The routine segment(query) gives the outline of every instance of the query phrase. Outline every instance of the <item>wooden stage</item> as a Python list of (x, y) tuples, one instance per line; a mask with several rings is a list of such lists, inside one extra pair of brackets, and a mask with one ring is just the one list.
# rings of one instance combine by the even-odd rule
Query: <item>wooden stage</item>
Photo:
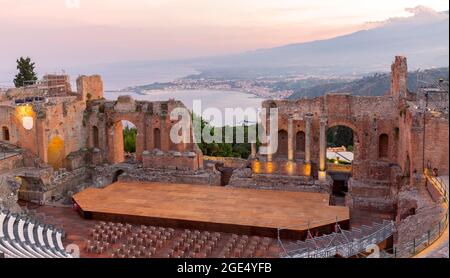
[(312, 231), (331, 232), (334, 228), (337, 220), (344, 229), (349, 226), (349, 208), (329, 206), (329, 194), (289, 192), (221, 187), (198, 185), (128, 182), (117, 182), (103, 189), (89, 188), (75, 195), (73, 199), (78, 206), (83, 217), (91, 219), (110, 221), (121, 221), (139, 224), (169, 226), (176, 228), (185, 228), (249, 234), (276, 237), (279, 228), (284, 228), (281, 232), (282, 237), (304, 238), (309, 227)]

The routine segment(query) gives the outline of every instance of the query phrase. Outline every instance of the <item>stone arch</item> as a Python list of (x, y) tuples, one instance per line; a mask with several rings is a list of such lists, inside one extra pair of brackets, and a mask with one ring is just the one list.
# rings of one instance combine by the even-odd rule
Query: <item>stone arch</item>
[(381, 158), (388, 158), (389, 156), (389, 136), (386, 134), (384, 133), (379, 136), (378, 145), (378, 157)]
[(347, 128), (351, 130), (353, 134), (353, 152), (354, 160), (352, 161), (356, 161), (360, 159), (362, 154), (361, 152), (361, 148), (360, 146), (362, 145), (360, 133), (357, 128), (353, 123), (346, 121), (329, 121), (329, 123), (327, 132), (328, 134), (328, 130), (335, 127), (340, 126)]
[(154, 145), (154, 149), (158, 149), (161, 150), (161, 132), (159, 128), (154, 128), (153, 133)]
[[(139, 141), (139, 134), (141, 131), (138, 126), (133, 119), (123, 118), (119, 118), (113, 125), (112, 130), (113, 139), (111, 144), (109, 152), (112, 148), (112, 163), (120, 163), (126, 160), (126, 156), (124, 136), (124, 129), (131, 124), (131, 128), (136, 128), (137, 130), (134, 152), (131, 153), (136, 153), (136, 159), (140, 159), (138, 154), (142, 153), (143, 146), (141, 141)], [(135, 157), (134, 156), (129, 157)]]
[(114, 175), (112, 181), (112, 183), (118, 182), (119, 177), (123, 174), (124, 174), (125, 171), (121, 169), (120, 169), (118, 170), (114, 173)]
[(7, 126), (3, 126), (2, 129), (2, 137), (1, 137), (3, 141), (10, 141), (10, 132), (8, 127)]
[(299, 131), (296, 133), (295, 142), (295, 146), (296, 152), (305, 152), (305, 139), (306, 137), (305, 132), (301, 131)]
[(54, 169), (58, 169), (63, 168), (64, 161), (65, 157), (65, 144), (63, 140), (58, 136), (54, 136), (51, 140), (47, 146), (47, 163), (53, 167)]
[(278, 133), (278, 146), (277, 155), (283, 157), (288, 155), (288, 132), (285, 130), (279, 130)]
[(98, 148), (99, 148), (99, 130), (97, 126), (93, 126), (92, 129), (92, 141), (93, 147)]
[(271, 101), (268, 103), (268, 107), (271, 108), (277, 108), (277, 105), (275, 101)]
[(124, 140), (124, 127), (126, 127), (128, 121), (132, 126), (132, 127), (137, 129), (135, 145), (135, 150), (129, 156), (131, 160), (135, 158), (138, 162), (142, 160), (142, 154), (146, 147), (146, 130), (145, 113), (139, 112), (135, 112), (131, 113), (113, 113), (109, 114), (107, 119), (105, 119), (106, 123), (106, 132), (100, 132), (100, 145), (102, 142), (102, 137), (104, 133), (107, 137), (107, 145), (108, 161), (112, 164), (116, 164), (125, 161)]

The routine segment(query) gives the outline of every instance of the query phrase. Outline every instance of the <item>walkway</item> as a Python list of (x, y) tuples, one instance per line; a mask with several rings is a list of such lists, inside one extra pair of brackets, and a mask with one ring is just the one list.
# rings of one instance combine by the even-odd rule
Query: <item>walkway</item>
[[(432, 244), (428, 247), (413, 257), (414, 258), (449, 258), (449, 226), (447, 225), (446, 229), (439, 239)], [(440, 176), (440, 178), (443, 182), (446, 187), (447, 192), (448, 192), (449, 186), (449, 176)], [(448, 209), (448, 206), (445, 207)]]

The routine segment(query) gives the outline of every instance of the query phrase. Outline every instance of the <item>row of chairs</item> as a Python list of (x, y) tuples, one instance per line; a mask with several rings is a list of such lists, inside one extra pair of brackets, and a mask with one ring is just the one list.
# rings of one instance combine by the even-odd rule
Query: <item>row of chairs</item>
[(135, 226), (128, 224), (108, 222), (101, 222), (96, 225), (90, 231), (91, 240), (89, 240), (86, 246), (86, 252), (94, 254), (107, 254), (114, 258), (152, 258), (156, 257), (175, 258), (206, 258), (216, 256), (227, 257), (255, 257), (265, 254), (269, 249), (274, 239), (255, 236), (251, 237), (244, 235), (231, 234), (231, 235), (215, 232), (203, 231), (186, 229), (182, 230), (176, 230), (172, 228), (145, 225)]
[(185, 229), (175, 240), (174, 245), (170, 248), (166, 257), (173, 258), (205, 258), (211, 256), (214, 251), (217, 247), (222, 236), (221, 234), (217, 232), (213, 233), (206, 231), (200, 232), (202, 231)]
[(40, 224), (31, 218), (4, 210), (0, 212), (0, 251), (6, 258), (72, 258), (65, 250), (62, 241), (65, 235), (61, 229), (57, 229), (51, 225), (46, 225)]
[(273, 240), (269, 238), (263, 238), (256, 236), (250, 238), (246, 235), (240, 236), (233, 234), (228, 241), (220, 254), (220, 257), (228, 258), (229, 257), (242, 258), (240, 257), (248, 258), (257, 257), (258, 251), (263, 252), (268, 251)]

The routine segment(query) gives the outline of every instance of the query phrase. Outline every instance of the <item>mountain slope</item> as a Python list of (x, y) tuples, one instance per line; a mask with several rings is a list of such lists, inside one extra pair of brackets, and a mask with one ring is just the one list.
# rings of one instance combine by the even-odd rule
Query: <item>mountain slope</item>
[(356, 73), (360, 74), (378, 71), (386, 71), (395, 55), (406, 55), (409, 59), (409, 64), (411, 69), (422, 68), (443, 67), (448, 66), (449, 50), (449, 20), (448, 13), (438, 13), (421, 7), (414, 10), (415, 15), (408, 18), (392, 19), (377, 25), (378, 27), (331, 39), (297, 44), (293, 44), (275, 48), (258, 50), (237, 55), (211, 59), (204, 64), (204, 69), (217, 68), (225, 69), (252, 68), (294, 68), (307, 70), (311, 73), (336, 73), (347, 74)]
[[(371, 96), (379, 96), (384, 95), (390, 90), (391, 80), (391, 75), (387, 73), (380, 74), (377, 74), (348, 82), (339, 82), (320, 85), (298, 90), (288, 98), (293, 100), (305, 97), (311, 98), (323, 95), (327, 93), (339, 92), (340, 93), (350, 93), (354, 95)], [(434, 83), (441, 78), (448, 81), (449, 75), (449, 68), (440, 68), (436, 69), (432, 69), (418, 72), (410, 72), (408, 76), (408, 89), (413, 92), (417, 90), (418, 84), (418, 79), (423, 82)]]

